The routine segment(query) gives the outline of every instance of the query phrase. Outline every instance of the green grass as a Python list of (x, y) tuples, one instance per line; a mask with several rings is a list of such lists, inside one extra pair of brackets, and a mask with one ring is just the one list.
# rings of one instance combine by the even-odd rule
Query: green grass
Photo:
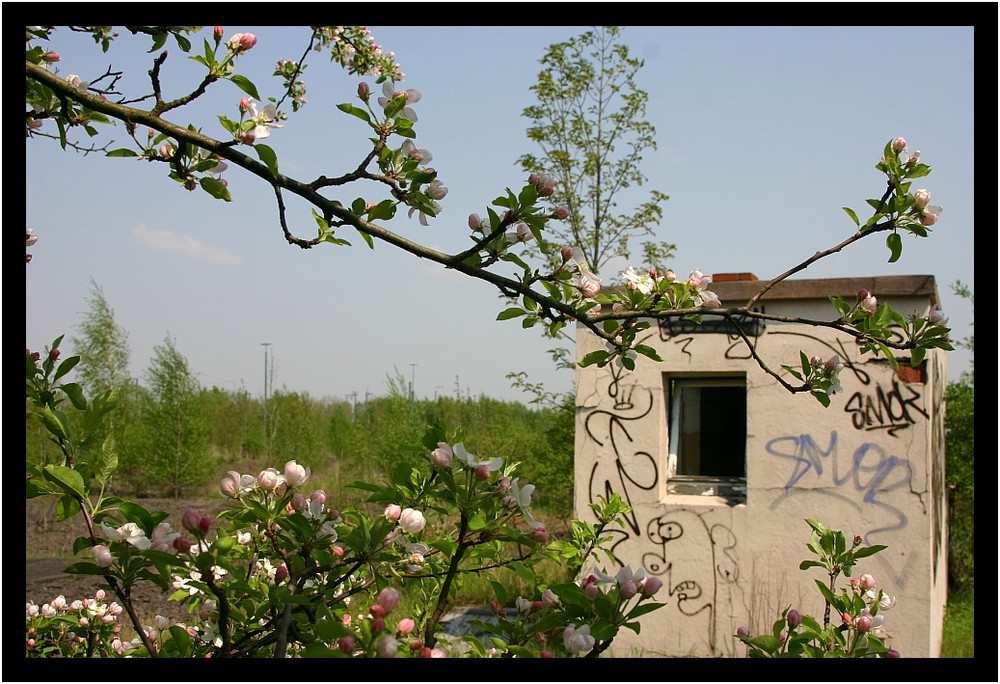
[(945, 658), (974, 658), (974, 597), (972, 593), (963, 593), (950, 594), (945, 614), (942, 645), (940, 657)]

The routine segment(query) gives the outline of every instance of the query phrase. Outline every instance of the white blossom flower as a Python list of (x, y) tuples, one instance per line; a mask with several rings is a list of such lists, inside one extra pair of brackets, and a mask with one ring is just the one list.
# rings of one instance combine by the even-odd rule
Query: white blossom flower
[(105, 537), (112, 541), (116, 541), (123, 540), (141, 550), (147, 550), (152, 546), (150, 541), (136, 523), (128, 522), (116, 530), (109, 527), (102, 522), (100, 526)]
[(633, 266), (629, 266), (625, 271), (621, 273), (621, 277), (625, 280), (625, 285), (631, 289), (635, 289), (645, 295), (650, 294), (655, 287), (656, 283), (655, 279), (648, 272), (644, 273), (638, 273)]

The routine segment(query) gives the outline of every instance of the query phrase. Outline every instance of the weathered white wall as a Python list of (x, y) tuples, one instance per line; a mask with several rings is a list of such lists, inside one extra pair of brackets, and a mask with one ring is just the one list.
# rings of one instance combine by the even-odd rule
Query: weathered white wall
[[(840, 377), (844, 390), (825, 408), (806, 394), (789, 394), (758, 367), (738, 338), (681, 324), (661, 329), (654, 323), (642, 341), (658, 349), (663, 364), (639, 357), (634, 373), (615, 367), (578, 369), (575, 492), (576, 517), (593, 519), (588, 504), (611, 492), (619, 492), (634, 509), (625, 529), (615, 535), (614, 553), (622, 565), (643, 566), (665, 582), (657, 598), (669, 605), (643, 617), (640, 636), (624, 629), (614, 648), (616, 655), (745, 656), (745, 647), (732, 637), (739, 625), (750, 626), (752, 634), (765, 632), (785, 608), (793, 607), (822, 619), (823, 602), (813, 580), (826, 578), (822, 570), (798, 571), (799, 562), (812, 556), (805, 546), (811, 530), (803, 520), (813, 517), (851, 537), (861, 535), (867, 544), (885, 544), (890, 548), (860, 563), (854, 575), (870, 572), (886, 592), (897, 597), (897, 606), (885, 613), (890, 645), (909, 657), (933, 657), (939, 654), (943, 608), (946, 598), (946, 527), (942, 397), (946, 379), (944, 352), (928, 353), (924, 382), (906, 382), (885, 360), (857, 356), (852, 338), (826, 329), (770, 322), (756, 340), (758, 353), (779, 373), (781, 364), (797, 365), (800, 351), (826, 359), (836, 353), (846, 362)], [(684, 372), (746, 372), (747, 397), (747, 503), (735, 505), (715, 496), (670, 496), (666, 487), (668, 428), (664, 375)], [(802, 301), (769, 301), (767, 313), (829, 316), (829, 303)], [(604, 345), (582, 329), (577, 330), (577, 359)], [(893, 299), (896, 310), (925, 310), (928, 299)]]

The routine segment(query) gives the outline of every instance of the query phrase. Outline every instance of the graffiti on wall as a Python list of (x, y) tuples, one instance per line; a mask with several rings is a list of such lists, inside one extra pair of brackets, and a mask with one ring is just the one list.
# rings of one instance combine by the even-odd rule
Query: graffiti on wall
[(633, 508), (621, 530), (612, 530), (611, 550), (620, 564), (640, 562), (648, 572), (662, 579), (674, 611), (681, 616), (701, 621), (710, 655), (722, 655), (721, 649), (732, 655), (731, 625), (719, 623), (720, 607), (731, 605), (739, 575), (736, 553), (737, 538), (727, 526), (706, 520), (704, 511), (674, 510), (668, 514), (656, 515), (654, 509), (634, 504), (640, 494), (655, 490), (659, 484), (660, 473), (654, 453), (656, 445), (639, 445), (633, 437), (632, 427), (642, 420), (654, 418), (655, 397), (649, 388), (624, 383), (621, 369), (609, 366), (607, 390), (602, 404), (612, 406), (593, 410), (585, 417), (584, 428), (589, 450), (595, 454), (588, 481), (588, 503), (597, 503), (598, 499), (617, 493)]
[(770, 455), (790, 461), (792, 466), (782, 494), (772, 502), (771, 509), (776, 508), (791, 496), (811, 495), (818, 494), (835, 497), (849, 503), (860, 511), (868, 503), (878, 512), (869, 519), (873, 526), (862, 535), (869, 545), (873, 535), (905, 528), (908, 523), (907, 515), (896, 506), (889, 503), (886, 495), (892, 492), (909, 489), (912, 470), (909, 460), (890, 453), (882, 445), (869, 442), (863, 443), (854, 450), (841, 448), (837, 431), (831, 431), (828, 438), (821, 438), (818, 442), (809, 434), (790, 435), (771, 439), (765, 444), (765, 451)]
[(920, 390), (921, 384), (901, 383), (894, 374), (888, 381), (876, 382), (865, 366), (888, 368), (888, 360), (868, 357), (865, 362), (857, 363), (851, 360), (851, 356), (841, 339), (833, 343), (807, 333), (778, 330), (769, 334), (790, 335), (808, 338), (811, 344), (818, 344), (824, 348), (824, 354), (837, 354), (844, 364), (842, 379), (852, 376), (859, 386), (848, 398), (843, 409), (851, 418), (851, 423), (857, 431), (883, 431), (890, 436), (897, 437), (899, 431), (906, 429), (923, 419), (928, 419), (929, 415), (923, 406), (923, 396)]

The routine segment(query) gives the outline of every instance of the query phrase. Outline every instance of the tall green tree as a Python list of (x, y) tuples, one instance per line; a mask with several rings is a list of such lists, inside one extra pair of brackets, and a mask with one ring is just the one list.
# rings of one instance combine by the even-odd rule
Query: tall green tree
[[(975, 478), (974, 465), (974, 359), (971, 370), (963, 371), (960, 381), (949, 383), (945, 395), (946, 407), (946, 481), (948, 489), (949, 517), (949, 579), (952, 589), (974, 591), (974, 522), (975, 518), (974, 487)], [(974, 303), (974, 297), (970, 288), (959, 281), (951, 286), (954, 292)], [(974, 353), (974, 336), (970, 335), (955, 344)]]
[[(548, 242), (566, 244), (580, 249), (591, 270), (596, 274), (615, 257), (631, 258), (636, 238), (654, 238), (663, 215), (661, 205), (669, 196), (652, 189), (647, 200), (628, 210), (618, 208), (624, 192), (647, 182), (641, 168), (644, 153), (656, 150), (655, 129), (645, 118), (648, 94), (637, 85), (637, 76), (645, 62), (630, 56), (628, 46), (620, 42), (620, 27), (603, 25), (569, 40), (550, 45), (541, 59), (542, 68), (532, 89), (538, 101), (521, 113), (530, 122), (526, 135), (541, 148), (541, 154), (523, 154), (517, 161), (524, 171), (551, 179), (551, 193), (543, 200), (553, 207), (566, 207), (568, 219), (547, 224)], [(551, 392), (522, 372), (507, 373), (512, 385), (535, 397), (532, 402), (544, 406), (573, 408), (565, 393)], [(648, 269), (664, 269), (664, 262), (674, 255), (675, 245), (653, 239), (641, 241), (642, 265)], [(557, 368), (569, 369), (576, 364), (570, 349), (563, 346), (548, 350)], [(563, 331), (556, 336), (565, 342), (571, 338)], [(537, 255), (540, 251), (530, 242), (528, 248)]]
[(89, 295), (86, 300), (88, 307), (78, 327), (79, 335), (70, 338), (75, 351), (81, 358), (76, 370), (82, 385), (91, 392), (97, 393), (112, 389), (120, 389), (130, 382), (129, 362), (131, 353), (129, 348), (127, 331), (118, 324), (115, 314), (100, 285), (91, 278)]
[[(631, 210), (619, 211), (618, 204), (621, 194), (632, 186), (642, 186), (647, 180), (640, 168), (644, 153), (656, 150), (655, 129), (645, 118), (648, 94), (635, 83), (644, 62), (630, 56), (628, 46), (617, 41), (621, 30), (614, 26), (598, 27), (568, 41), (551, 44), (540, 62), (543, 68), (531, 90), (536, 94), (538, 103), (525, 109), (522, 115), (531, 122), (526, 135), (541, 147), (541, 155), (525, 154), (517, 160), (524, 171), (551, 177), (554, 191), (545, 200), (554, 207), (565, 206), (569, 212), (568, 220), (547, 225), (550, 242), (563, 242), (582, 249), (592, 271), (598, 274), (611, 258), (631, 256), (633, 238), (654, 237), (662, 215), (661, 205), (669, 196), (653, 189), (647, 200)], [(673, 255), (675, 245), (648, 239), (641, 244), (645, 266), (656, 268)]]
[(130, 370), (131, 353), (128, 332), (118, 323), (115, 313), (100, 284), (91, 277), (89, 294), (86, 298), (87, 310), (82, 314), (77, 336), (71, 337), (71, 344), (80, 361), (75, 370), (87, 396), (96, 396), (112, 390), (116, 409), (108, 413), (103, 424), (97, 427), (97, 439), (102, 442), (109, 437), (113, 439), (118, 457), (119, 466), (113, 486), (118, 486), (123, 479), (129, 479), (143, 461), (144, 452), (137, 412), (141, 390), (132, 380)]
[(150, 485), (164, 487), (168, 494), (179, 497), (186, 488), (203, 483), (215, 474), (216, 468), (210, 452), (210, 433), (199, 400), (200, 386), (186, 359), (177, 349), (174, 341), (168, 334), (163, 343), (154, 347), (151, 362), (146, 374), (150, 399), (145, 420), (149, 433), (149, 466), (145, 476)]

